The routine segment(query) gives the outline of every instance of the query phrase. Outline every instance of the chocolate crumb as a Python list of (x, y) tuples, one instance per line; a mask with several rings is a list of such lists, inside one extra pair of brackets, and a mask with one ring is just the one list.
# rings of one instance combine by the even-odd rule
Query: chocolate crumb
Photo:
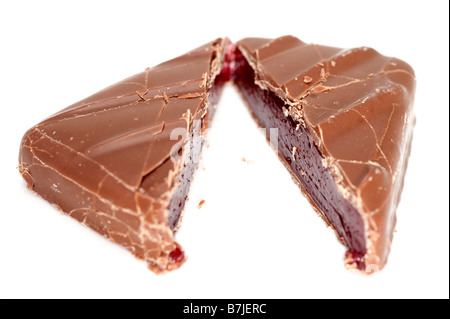
[(295, 155), (297, 151), (297, 147), (293, 147), (292, 152), (292, 160), (295, 161)]
[(251, 160), (247, 160), (244, 156), (241, 160), (246, 163), (248, 164), (252, 164), (255, 163), (255, 162)]
[(311, 83), (313, 79), (311, 77), (307, 76), (305, 76), (304, 79), (304, 83)]

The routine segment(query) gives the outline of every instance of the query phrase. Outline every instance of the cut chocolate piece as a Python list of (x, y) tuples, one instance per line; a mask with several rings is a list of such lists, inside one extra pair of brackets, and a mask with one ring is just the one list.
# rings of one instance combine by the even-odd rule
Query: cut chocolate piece
[(409, 65), (397, 59), (383, 56), (374, 50), (366, 47), (348, 50), (304, 43), (295, 37), (287, 36), (275, 39), (246, 38), (237, 43), (234, 79), (256, 120), (265, 128), (278, 128), (278, 150), (280, 158), (320, 216), (335, 229), (338, 236), (349, 249), (346, 258), (347, 265), (370, 273), (380, 269), (386, 264), (396, 221), (395, 212), (399, 202), (410, 149), (414, 119), (412, 107), (415, 84), (414, 72)]
[(230, 77), (229, 61), (225, 61), (225, 53), (228, 43), (228, 39), (218, 39), (184, 55), (154, 67), (111, 86), (59, 112), (35, 126), (26, 133), (22, 141), (19, 162), (20, 172), (31, 189), (64, 212), (113, 241), (126, 247), (138, 258), (148, 261), (150, 270), (159, 273), (177, 268), (184, 262), (184, 254), (179, 245), (174, 242), (173, 234), (178, 225), (203, 142), (203, 134), (211, 118), (223, 85)]

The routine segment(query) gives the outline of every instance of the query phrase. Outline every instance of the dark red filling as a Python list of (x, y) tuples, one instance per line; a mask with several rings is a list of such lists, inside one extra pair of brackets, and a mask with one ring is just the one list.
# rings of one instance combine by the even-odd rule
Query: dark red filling
[(270, 130), (267, 128), (278, 128), (278, 151), (281, 159), (292, 171), (315, 204), (349, 247), (349, 255), (353, 256), (351, 263), (355, 264), (360, 269), (365, 269), (364, 258), (366, 251), (366, 244), (363, 220), (359, 213), (341, 194), (338, 190), (335, 182), (328, 168), (324, 167), (322, 163), (323, 157), (313, 141), (307, 128), (294, 122), (290, 116), (286, 117), (283, 112), (282, 107), (289, 108), (275, 93), (262, 89), (254, 83), (255, 73), (241, 52), (237, 50), (235, 54), (235, 67), (233, 78), (251, 110), (254, 116), (262, 127), (265, 127), (269, 138)]
[(184, 252), (178, 247), (176, 247), (169, 255), (169, 259), (171, 263), (177, 263), (181, 261), (185, 258)]

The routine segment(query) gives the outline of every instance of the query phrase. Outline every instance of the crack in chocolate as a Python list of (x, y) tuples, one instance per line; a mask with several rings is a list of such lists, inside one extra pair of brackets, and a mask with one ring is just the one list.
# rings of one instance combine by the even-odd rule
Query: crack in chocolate
[(98, 165), (101, 170), (105, 171), (108, 175), (110, 177), (111, 177), (128, 189), (131, 191), (135, 191), (135, 190), (122, 180), (102, 165), (95, 161), (90, 158), (83, 153), (77, 151), (65, 144), (59, 141), (52, 138), (47, 134), (43, 132), (36, 129), (39, 133), (43, 135), (44, 138), (46, 138), (59, 145), (70, 150), (72, 152)]
[[(145, 89), (147, 89), (148, 88), (146, 84), (141, 83), (132, 81), (126, 81), (122, 83), (127, 84), (131, 84), (139, 86), (141, 86)], [(149, 73), (147, 72), (146, 72), (147, 74)], [(147, 75), (146, 78), (147, 80)]]
[(388, 166), (389, 172), (392, 177), (393, 173), (392, 168), (390, 165), (388, 160), (381, 147), (380, 146), (379, 142), (378, 137), (374, 128), (363, 114), (361, 114), (358, 110), (354, 109), (349, 110), (355, 112), (366, 122), (366, 123), (371, 129), (373, 133), (375, 140), (377, 141), (376, 144), (377, 149), (379, 150), (381, 154), (383, 159), (385, 159)]
[[(57, 118), (60, 114), (61, 113), (56, 113), (53, 117), (56, 117), (56, 119), (52, 121), (50, 119), (46, 120), (42, 123), (36, 125), (36, 129), (37, 128), (51, 124), (55, 124), (60, 122), (72, 120), (78, 118), (86, 117), (101, 113), (108, 112), (135, 105), (143, 101), (141, 100), (137, 100), (127, 104), (121, 105), (107, 108), (100, 110), (99, 110), (84, 114), (75, 114), (71, 117)], [(85, 108), (87, 108), (95, 104), (91, 104), (80, 107), (80, 109)], [(109, 101), (110, 100), (105, 100), (101, 102)], [(74, 111), (79, 109), (77, 108), (78, 109), (74, 109)], [(118, 98), (119, 99), (123, 97)], [(131, 96), (133, 95), (128, 95)]]

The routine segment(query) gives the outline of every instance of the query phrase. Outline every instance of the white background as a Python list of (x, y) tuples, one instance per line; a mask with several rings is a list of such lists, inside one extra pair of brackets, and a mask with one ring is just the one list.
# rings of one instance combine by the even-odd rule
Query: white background
[[(0, 5), (0, 60), (1, 128), (0, 292), (0, 297), (70, 297), (205, 298), (209, 297), (256, 298), (262, 297), (309, 298), (390, 298), (449, 297), (449, 41), (448, 1), (251, 1), (166, 1), (153, 1), (2, 1)], [(342, 261), (345, 249), (314, 212), (260, 133), (234, 88), (228, 87), (223, 96), (209, 139), (210, 147), (204, 150), (202, 166), (195, 179), (181, 229), (175, 238), (187, 252), (188, 260), (178, 271), (157, 277), (126, 251), (60, 213), (53, 207), (27, 190), (16, 168), (20, 140), (26, 130), (47, 116), (121, 79), (190, 50), (217, 37), (227, 36), (235, 41), (247, 36), (276, 37), (291, 33), (307, 42), (350, 48), (365, 45), (373, 47), (386, 55), (399, 57), (412, 65), (418, 78), (415, 110), (417, 118), (413, 147), (402, 200), (398, 212), (398, 225), (389, 262), (383, 272), (369, 277), (345, 270)], [(202, 198), (206, 201), (202, 209), (196, 207)], [(243, 157), (254, 162), (245, 164)]]

